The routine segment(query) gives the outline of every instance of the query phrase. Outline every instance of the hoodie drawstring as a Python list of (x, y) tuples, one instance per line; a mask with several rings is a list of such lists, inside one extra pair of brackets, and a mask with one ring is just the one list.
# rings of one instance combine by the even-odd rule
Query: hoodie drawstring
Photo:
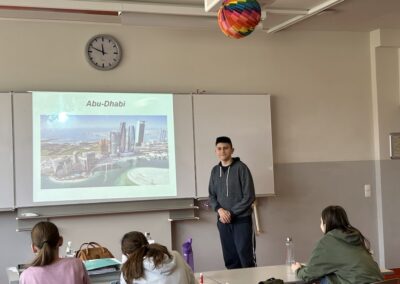
[(230, 165), (228, 168), (227, 174), (226, 181), (227, 195), (226, 193), (227, 197), (229, 196), (229, 192), (228, 181), (230, 170)]
[[(226, 195), (228, 198), (229, 194), (229, 190), (228, 181), (230, 170), (230, 166), (229, 166), (227, 171), (226, 182)], [(221, 166), (219, 167), (220, 171), (220, 179), (222, 176), (222, 168)]]

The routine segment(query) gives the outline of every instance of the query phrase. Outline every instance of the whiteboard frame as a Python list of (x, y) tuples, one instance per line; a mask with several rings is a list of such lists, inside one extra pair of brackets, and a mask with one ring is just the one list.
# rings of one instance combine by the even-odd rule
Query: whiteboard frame
[(15, 209), (14, 177), (14, 164), (13, 147), (14, 149), (13, 140), (13, 132), (12, 109), (12, 92), (0, 93), (0, 155), (1, 159), (0, 168), (0, 211), (11, 211)]
[(15, 189), (16, 195), (15, 202), (17, 208), (26, 207), (79, 204), (104, 203), (115, 203), (127, 201), (160, 200), (172, 200), (182, 198), (193, 198), (195, 194), (194, 150), (193, 143), (192, 116), (192, 104), (190, 96), (179, 95), (173, 94), (174, 106), (175, 136), (175, 140), (184, 141), (184, 143), (176, 143), (177, 185), (177, 196), (148, 198), (137, 198), (121, 199), (117, 198), (110, 200), (83, 200), (59, 202), (33, 202), (33, 171), (32, 166), (33, 162), (32, 147), (32, 93), (29, 92), (13, 93), (14, 106), (13, 107), (14, 116), (15, 156)]

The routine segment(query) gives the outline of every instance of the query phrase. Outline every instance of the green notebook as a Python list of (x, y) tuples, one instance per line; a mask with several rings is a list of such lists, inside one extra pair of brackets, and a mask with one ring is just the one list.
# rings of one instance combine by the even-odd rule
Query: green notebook
[(96, 259), (84, 261), (84, 264), (86, 268), (88, 271), (105, 268), (110, 267), (120, 268), (121, 263), (120, 261), (114, 258), (102, 258), (100, 259)]

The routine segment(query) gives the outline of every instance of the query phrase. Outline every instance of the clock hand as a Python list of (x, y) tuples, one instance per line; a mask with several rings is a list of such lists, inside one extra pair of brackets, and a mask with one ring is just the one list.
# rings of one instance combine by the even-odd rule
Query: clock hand
[(101, 46), (102, 50), (103, 51), (101, 51), (103, 55), (105, 55), (103, 43)]
[(103, 53), (103, 51), (99, 49), (94, 47), (95, 46), (91, 46), (92, 49), (93, 47), (93, 49), (102, 53)]

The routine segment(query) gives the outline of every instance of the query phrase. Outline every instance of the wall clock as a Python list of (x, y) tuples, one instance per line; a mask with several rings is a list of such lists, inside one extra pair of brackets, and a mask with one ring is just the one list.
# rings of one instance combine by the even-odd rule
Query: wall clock
[(99, 70), (104, 70), (102, 71), (110, 70), (116, 67), (121, 61), (122, 55), (122, 51), (119, 42), (113, 37), (109, 35), (102, 34), (92, 37), (87, 43), (85, 51), (87, 59), (91, 66)]

